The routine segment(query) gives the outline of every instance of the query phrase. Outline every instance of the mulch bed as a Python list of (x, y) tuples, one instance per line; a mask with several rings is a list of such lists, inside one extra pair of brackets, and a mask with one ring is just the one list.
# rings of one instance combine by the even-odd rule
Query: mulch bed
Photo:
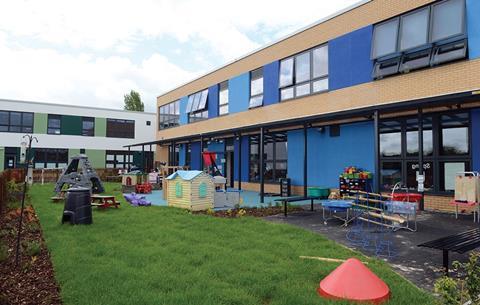
[[(275, 215), (284, 213), (283, 207), (265, 207), (263, 208), (243, 208), (227, 210), (207, 211), (198, 211), (193, 213), (198, 214), (206, 214), (211, 215), (216, 217), (233, 218), (243, 216), (263, 217)], [(295, 212), (304, 211), (303, 207), (288, 207), (288, 213)]]
[(20, 209), (13, 209), (3, 213), (0, 217), (0, 260), (2, 259), (2, 255), (7, 249), (8, 257), (0, 262), (0, 305), (33, 304), (45, 304), (53, 305), (62, 304), (60, 296), (60, 289), (55, 280), (53, 268), (48, 251), (43, 240), (41, 228), (33, 207), (29, 206), (25, 208), (21, 238), (21, 255), (18, 267), (15, 267), (16, 234), (18, 226), (18, 218), (20, 215)]

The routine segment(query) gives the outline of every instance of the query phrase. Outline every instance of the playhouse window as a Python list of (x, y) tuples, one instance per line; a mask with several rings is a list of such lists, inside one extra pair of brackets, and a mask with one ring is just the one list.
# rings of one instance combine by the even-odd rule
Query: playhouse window
[(205, 182), (201, 182), (203, 183), (200, 183), (199, 188), (199, 198), (203, 198), (207, 197), (207, 186)]
[(181, 183), (179, 182), (177, 182), (175, 186), (175, 194), (177, 198), (179, 198), (183, 197), (183, 188)]

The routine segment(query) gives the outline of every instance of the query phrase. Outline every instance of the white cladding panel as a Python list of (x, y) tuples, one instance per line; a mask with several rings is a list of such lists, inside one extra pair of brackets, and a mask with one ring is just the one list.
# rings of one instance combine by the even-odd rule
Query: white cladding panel
[[(126, 119), (135, 121), (135, 139), (103, 137), (95, 137), (64, 135), (35, 134), (39, 141), (34, 147), (51, 148), (91, 149), (108, 150), (126, 150), (123, 146), (138, 143), (152, 141), (155, 137), (156, 126), (157, 126), (155, 113), (138, 112), (99, 108), (63, 105), (47, 103), (4, 100), (0, 99), (0, 110), (53, 114), (83, 116), (102, 118)], [(22, 140), (23, 133), (16, 133), (0, 132), (0, 147), (19, 147)], [(141, 147), (132, 147), (132, 150), (141, 150)], [(145, 150), (149, 151), (149, 146), (145, 146)], [(150, 120), (150, 127), (145, 123)], [(151, 150), (155, 150), (154, 144)]]

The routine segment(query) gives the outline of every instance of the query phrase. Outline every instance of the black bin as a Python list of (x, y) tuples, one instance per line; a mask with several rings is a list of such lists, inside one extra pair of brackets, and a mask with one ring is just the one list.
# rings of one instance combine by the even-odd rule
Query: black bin
[(281, 178), (280, 181), (280, 193), (281, 197), (287, 197), (291, 196), (291, 179), (289, 178)]
[(90, 188), (77, 187), (68, 189), (67, 192), (64, 208), (62, 219), (62, 224), (69, 221), (72, 225), (75, 224), (92, 224), (92, 214), (91, 199)]

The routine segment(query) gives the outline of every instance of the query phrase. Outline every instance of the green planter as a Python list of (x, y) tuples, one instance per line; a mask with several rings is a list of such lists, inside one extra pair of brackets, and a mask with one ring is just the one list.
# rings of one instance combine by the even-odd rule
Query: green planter
[(310, 196), (317, 197), (328, 198), (329, 194), (329, 190), (328, 188), (316, 187), (309, 187), (307, 190), (307, 195)]

